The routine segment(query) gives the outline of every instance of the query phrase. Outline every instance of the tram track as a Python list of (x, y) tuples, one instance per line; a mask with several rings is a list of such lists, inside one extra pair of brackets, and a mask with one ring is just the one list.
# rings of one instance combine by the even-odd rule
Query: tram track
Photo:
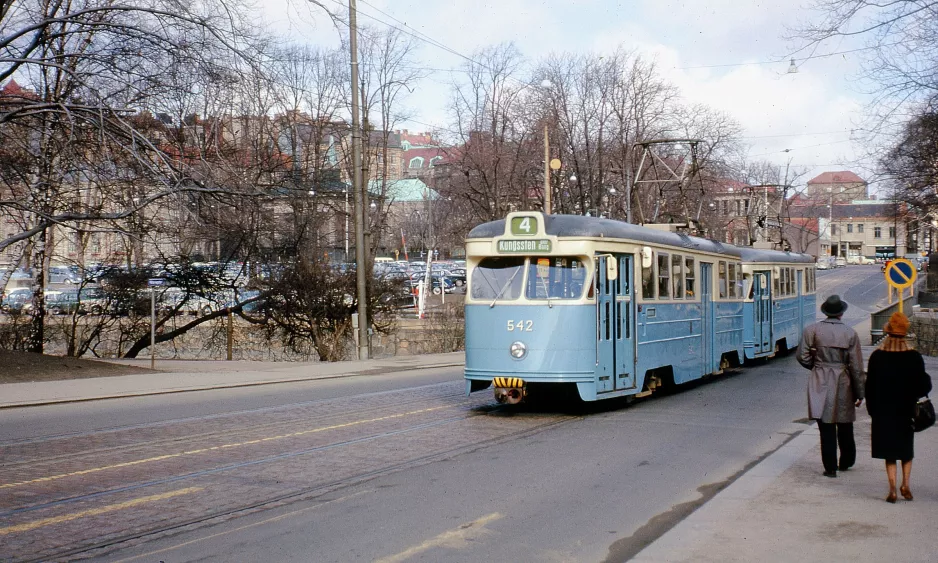
[[(195, 491), (176, 501), (161, 501), (175, 507), (177, 502), (206, 506), (196, 517), (161, 505), (158, 510), (175, 516), (140, 520), (151, 523), (140, 527), (129, 522), (116, 526), (104, 527), (91, 518), (86, 526), (74, 526), (80, 533), (64, 544), (54, 542), (45, 549), (22, 550), (11, 561), (48, 561), (68, 558), (216, 521), (287, 503), (316, 497), (375, 477), (502, 442), (519, 439), (581, 417), (567, 414), (510, 413), (523, 424), (504, 425), (501, 411), (506, 408), (479, 398), (454, 402), (456, 394), (446, 392), (443, 385), (441, 391), (438, 397), (403, 398), (390, 404), (376, 405), (354, 412), (362, 428), (369, 426), (361, 414), (389, 414), (379, 425), (406, 418), (415, 404), (434, 417), (420, 416), (404, 425), (336, 437), (322, 443), (296, 447), (296, 443), (273, 453), (252, 450), (247, 458), (232, 462), (211, 456), (209, 466), (182, 472), (173, 464), (176, 473), (147, 479), (133, 472), (114, 482), (85, 473), (71, 484), (67, 474), (58, 480), (67, 485), (63, 490), (48, 487), (48, 481), (28, 483), (15, 487), (0, 479), (0, 486), (16, 489), (22, 500), (33, 497), (30, 502), (0, 512), (0, 540), (12, 547), (48, 543), (61, 525), (39, 526), (22, 533), (5, 533), (26, 523), (67, 518), (71, 509), (131, 504), (130, 495), (145, 492), (153, 497), (173, 495), (172, 487), (185, 487), (184, 491)], [(343, 426), (348, 410), (318, 417), (319, 422), (338, 422), (335, 427), (344, 431), (355, 426)], [(380, 464), (358, 467), (353, 460), (365, 452), (373, 452)], [(110, 452), (179, 442), (172, 439), (120, 447)], [(250, 431), (282, 427), (280, 420), (276, 424), (252, 425)], [(238, 430), (206, 434), (218, 438), (239, 435)], [(336, 478), (310, 483), (308, 476), (321, 474)], [(445, 437), (456, 436), (455, 443), (440, 447)], [(334, 472), (318, 472), (316, 468), (337, 465)], [(92, 458), (105, 463), (100, 450)], [(39, 441), (32, 446), (42, 449), (48, 444)], [(4, 464), (4, 474), (12, 466)], [(238, 491), (235, 498), (227, 490)], [(248, 482), (254, 487), (239, 487)], [(313, 419), (304, 419), (305, 427)], [(133, 510), (146, 511), (145, 506)]]
[[(7, 448), (24, 445), (31, 445), (47, 443), (57, 440), (67, 440), (135, 430), (163, 428), (176, 424), (181, 424), (193, 422), (198, 423), (219, 419), (247, 415), (254, 415), (314, 406), (336, 401), (336, 399), (319, 399), (310, 401), (305, 401), (237, 411), (190, 417), (177, 418), (145, 423), (101, 428), (89, 431), (73, 432), (4, 441), (0, 441), (0, 448)], [(365, 398), (387, 395), (399, 394), (400, 390), (391, 390), (362, 394), (356, 397)], [(410, 389), (417, 392), (427, 389), (449, 387), (453, 387), (454, 383), (438, 383)], [(460, 383), (458, 391), (454, 391), (443, 396), (448, 397), (464, 397), (464, 390)], [(414, 398), (408, 402), (412, 404), (422, 402), (425, 398)], [(373, 407), (357, 410), (363, 412), (380, 407)]]
[[(74, 459), (75, 455), (97, 455), (123, 452), (144, 446), (151, 447), (174, 445), (182, 441), (222, 439), (235, 433), (256, 432), (267, 432), (294, 425), (300, 420), (308, 424), (323, 422), (335, 417), (334, 413), (313, 415), (239, 427), (237, 431), (229, 429), (217, 431), (191, 433), (162, 439), (82, 450), (79, 454), (72, 452), (62, 452), (58, 442), (74, 442), (83, 439), (96, 440), (108, 435), (145, 430), (160, 430), (181, 424), (200, 425), (210, 421), (231, 420), (240, 417), (280, 411), (284, 414), (299, 407), (312, 407), (321, 401), (294, 404), (287, 408), (281, 406), (241, 411), (232, 413), (210, 415), (105, 429), (87, 432), (67, 434), (38, 438), (0, 445), (4, 452), (2, 459), (4, 470), (27, 466), (34, 467), (38, 464), (54, 463), (66, 459)], [(360, 416), (381, 411), (424, 403), (429, 399), (444, 400), (457, 400), (465, 395), (460, 392), (449, 392), (433, 396), (429, 395), (397, 402), (393, 406), (379, 405), (371, 407), (356, 407), (355, 413)], [(57, 451), (54, 455), (43, 454), (35, 458), (11, 459), (17, 452), (17, 448), (40, 447)], [(0, 484), (3, 479), (0, 472)]]

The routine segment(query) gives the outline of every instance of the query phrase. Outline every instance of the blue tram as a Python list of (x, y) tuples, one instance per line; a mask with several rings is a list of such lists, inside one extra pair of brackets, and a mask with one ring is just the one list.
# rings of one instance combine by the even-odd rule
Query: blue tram
[(814, 262), (808, 255), (744, 248), (687, 235), (600, 218), (526, 212), (511, 213), (507, 218), (474, 227), (466, 240), (468, 283), (465, 308), (467, 393), (494, 386), (497, 401), (519, 403), (531, 390), (573, 385), (584, 401), (648, 395), (662, 385), (683, 383), (721, 372), (726, 367), (796, 346), (803, 326), (814, 320)]

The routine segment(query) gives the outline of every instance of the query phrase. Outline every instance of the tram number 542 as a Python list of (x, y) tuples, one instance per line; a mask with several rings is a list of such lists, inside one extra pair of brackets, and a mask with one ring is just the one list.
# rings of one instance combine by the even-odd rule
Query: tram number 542
[(516, 331), (530, 332), (533, 331), (533, 320), (517, 320), (519, 321), (507, 320), (507, 329), (509, 332)]

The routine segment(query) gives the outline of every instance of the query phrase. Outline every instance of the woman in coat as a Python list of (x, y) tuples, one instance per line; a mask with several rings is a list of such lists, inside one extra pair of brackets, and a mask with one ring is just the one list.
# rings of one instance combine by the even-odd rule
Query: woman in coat
[(928, 393), (932, 387), (931, 379), (925, 371), (922, 356), (910, 348), (905, 339), (910, 323), (906, 316), (898, 312), (893, 314), (883, 329), (887, 335), (880, 347), (870, 355), (868, 366), (866, 388), (867, 409), (872, 419), (871, 437), (873, 458), (884, 459), (889, 485), (889, 493), (885, 500), (891, 503), (897, 502), (896, 487), (897, 459), (902, 461), (902, 483), (899, 490), (904, 498), (911, 501), (913, 497), (910, 487), (910, 475), (914, 453), (914, 435), (911, 422), (917, 400)]

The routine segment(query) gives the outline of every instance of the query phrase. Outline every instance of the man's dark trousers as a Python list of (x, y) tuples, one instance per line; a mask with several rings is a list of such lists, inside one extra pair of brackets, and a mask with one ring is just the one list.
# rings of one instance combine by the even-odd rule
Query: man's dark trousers
[(839, 469), (844, 470), (853, 466), (856, 460), (856, 448), (852, 423), (827, 423), (817, 420), (820, 436), (822, 460), (825, 472), (832, 473), (838, 469), (837, 450), (839, 444), (840, 456)]

